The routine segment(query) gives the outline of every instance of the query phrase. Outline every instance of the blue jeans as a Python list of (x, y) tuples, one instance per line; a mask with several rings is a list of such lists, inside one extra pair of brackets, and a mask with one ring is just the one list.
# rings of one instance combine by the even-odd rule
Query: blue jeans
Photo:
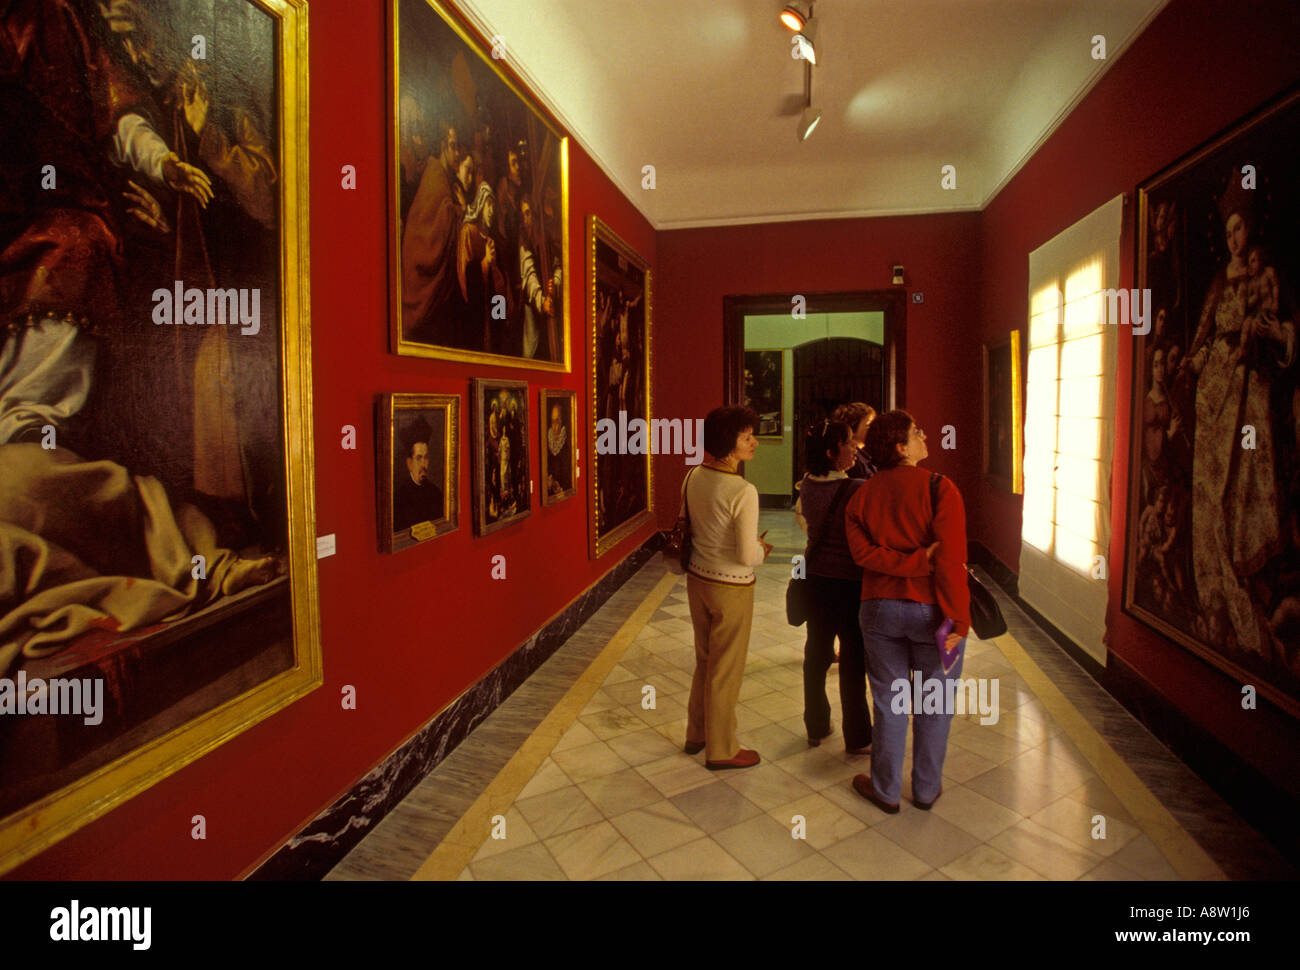
[[(874, 792), (883, 801), (896, 805), (900, 800), (908, 715), (912, 708), (913, 689), (912, 670), (920, 670), (923, 686), (932, 679), (943, 681), (959, 679), (964, 658), (964, 639), (960, 647), (957, 661), (950, 672), (944, 675), (935, 633), (943, 618), (939, 606), (908, 600), (872, 599), (861, 602), (859, 616), (865, 647), (867, 673), (873, 698), (874, 716), (871, 775)], [(941, 791), (943, 766), (952, 712), (924, 714), (919, 708), (913, 713), (913, 799), (926, 802), (934, 800)], [(906, 705), (896, 704), (895, 681), (907, 681)]]

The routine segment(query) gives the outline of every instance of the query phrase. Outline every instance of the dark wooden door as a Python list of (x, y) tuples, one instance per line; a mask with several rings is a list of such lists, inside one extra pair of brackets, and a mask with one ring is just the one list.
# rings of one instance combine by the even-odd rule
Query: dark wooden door
[(871, 405), (880, 413), (886, 411), (884, 349), (881, 345), (857, 338), (827, 338), (803, 344), (793, 350), (794, 394), (794, 457), (792, 490), (805, 472), (804, 436), (809, 426), (828, 418), (838, 404), (858, 401)]

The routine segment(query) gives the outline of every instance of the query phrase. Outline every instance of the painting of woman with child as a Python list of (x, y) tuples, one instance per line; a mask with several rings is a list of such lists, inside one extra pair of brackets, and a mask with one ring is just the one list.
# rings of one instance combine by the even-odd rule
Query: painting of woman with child
[(1154, 322), (1148, 334), (1135, 337), (1133, 430), (1125, 609), (1294, 713), (1300, 713), (1300, 370), (1297, 360), (1297, 303), (1293, 286), (1300, 277), (1300, 198), (1287, 149), (1300, 135), (1300, 94), (1292, 94), (1147, 182), (1139, 191), (1138, 288), (1150, 288)]

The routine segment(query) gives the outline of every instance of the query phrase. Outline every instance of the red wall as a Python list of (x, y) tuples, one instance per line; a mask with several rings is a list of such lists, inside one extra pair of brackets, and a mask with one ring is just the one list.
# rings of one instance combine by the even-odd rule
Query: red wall
[[(982, 274), (977, 335), (980, 342), (1025, 325), (1028, 318), (1028, 253), (1117, 194), (1127, 193), (1119, 287), (1134, 287), (1134, 228), (1135, 187), (1300, 78), (1295, 42), (1300, 36), (1300, 6), (1292, 0), (1263, 0), (1245, 7), (1229, 0), (1173, 0), (982, 214), (980, 237)], [(1242, 712), (1239, 684), (1121, 612), (1131, 407), (1132, 340), (1119, 341), (1118, 398), (1112, 486), (1112, 537), (1109, 559), (1108, 648), (1190, 717), (1275, 781), (1296, 793), (1295, 751), (1300, 739), (1300, 725), (1265, 705), (1258, 711)], [(1018, 572), (1021, 499), (976, 481), (969, 503), (969, 538), (982, 542), (1003, 562)]]
[[(660, 232), (657, 282), (655, 408), (661, 416), (702, 417), (723, 402), (723, 297), (729, 295), (784, 294), (891, 289), (892, 265), (905, 265), (908, 292), (922, 291), (925, 302), (906, 304), (906, 399), (904, 404), (927, 431), (932, 459), (929, 466), (953, 477), (965, 494), (979, 459), (979, 370), (974, 371), (975, 398), (958, 376), (969, 367), (951, 333), (968, 332), (978, 324), (972, 295), (978, 285), (977, 213), (867, 219), (828, 220)], [(667, 528), (675, 518), (685, 466), (681, 458), (662, 457), (656, 464), (655, 493), (660, 525)], [(957, 428), (955, 451), (940, 449), (940, 428), (947, 423)]]
[[(529, 519), (480, 540), (472, 537), (469, 444), (461, 446), (459, 531), (394, 556), (378, 553), (373, 418), (376, 395), (388, 391), (462, 394), (462, 435), (468, 439), (470, 376), (495, 376), (528, 381), (534, 409), (539, 387), (577, 389), (581, 409), (586, 403), (585, 221), (595, 212), (653, 264), (656, 258), (655, 231), (574, 142), (570, 149), (570, 236), (572, 373), (562, 374), (399, 357), (388, 352), (387, 329), (384, 4), (311, 0), (310, 19), (312, 334), (318, 534), (336, 533), (338, 554), (318, 563), (325, 685), (10, 873), (11, 878), (139, 879), (226, 879), (237, 877), (276, 848), (645, 539), (654, 529), (649, 525), (596, 562), (588, 560), (585, 486), (588, 461), (583, 447), (579, 496), (547, 509), (535, 493)], [(345, 683), (357, 687), (357, 711), (340, 710), (340, 689)], [(490, 558), (498, 553), (507, 557), (507, 580), (490, 580)], [(206, 815), (208, 840), (190, 839), (190, 817)], [(341, 190), (340, 168), (356, 165), (357, 189)], [(357, 450), (341, 450), (343, 425), (357, 428)], [(539, 478), (535, 439), (530, 454), (533, 479)], [(578, 441), (585, 440), (586, 418), (580, 418)]]

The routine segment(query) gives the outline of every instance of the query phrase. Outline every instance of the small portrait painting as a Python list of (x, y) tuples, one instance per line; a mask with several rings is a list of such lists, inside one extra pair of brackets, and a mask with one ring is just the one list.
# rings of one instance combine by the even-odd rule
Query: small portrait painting
[(759, 425), (755, 430), (756, 435), (762, 437), (782, 437), (783, 363), (783, 351), (779, 349), (767, 350), (746, 350), (744, 354), (745, 372), (745, 404), (759, 415)]
[(460, 398), (456, 395), (383, 394), (379, 404), (380, 519), (381, 547), (392, 553), (454, 530), (459, 525), (455, 494), (458, 477), (458, 435)]
[(542, 499), (543, 505), (551, 505), (575, 495), (576, 463), (574, 418), (576, 411), (576, 391), (542, 390), (540, 394), (541, 403), (540, 414), (544, 417), (541, 458), (541, 478), (544, 484)]
[(530, 433), (526, 382), (502, 380), (475, 379), (471, 382), (474, 413), (473, 453), (475, 457), (474, 482), (474, 514), (476, 535), (485, 535), (528, 516), (531, 511), (531, 486), (528, 444)]

